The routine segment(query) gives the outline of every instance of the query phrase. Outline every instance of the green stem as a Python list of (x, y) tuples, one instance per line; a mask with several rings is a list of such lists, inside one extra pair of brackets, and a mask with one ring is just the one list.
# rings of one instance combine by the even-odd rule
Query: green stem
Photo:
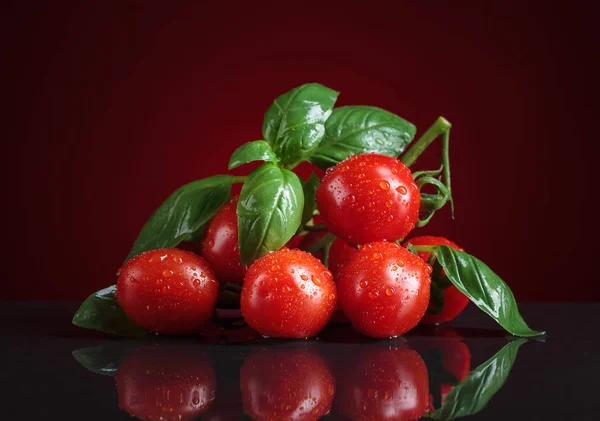
[(233, 176), (232, 179), (232, 183), (244, 183), (246, 181), (247, 177), (248, 176)]
[(432, 252), (430, 253), (436, 252), (438, 247), (436, 246), (415, 245), (414, 245), (411, 246), (418, 252)]
[(451, 184), (450, 168), (449, 151), (449, 127), (448, 130), (443, 133), (442, 142), (442, 154), (443, 176), (444, 180), (448, 193), (450, 202), (451, 210), (452, 217), (454, 218), (454, 203), (452, 195)]
[(306, 231), (323, 231), (327, 229), (326, 225), (322, 224), (319, 224), (315, 225), (304, 225), (303, 229)]
[(314, 254), (322, 249), (329, 244), (330, 244), (336, 239), (335, 235), (329, 232), (329, 233), (325, 234), (318, 242), (307, 249), (308, 253)]
[(451, 127), (451, 123), (444, 118), (439, 116), (433, 124), (404, 154), (401, 158), (401, 162), (410, 167), (411, 165), (415, 163), (417, 159), (426, 148), (440, 135), (448, 132)]

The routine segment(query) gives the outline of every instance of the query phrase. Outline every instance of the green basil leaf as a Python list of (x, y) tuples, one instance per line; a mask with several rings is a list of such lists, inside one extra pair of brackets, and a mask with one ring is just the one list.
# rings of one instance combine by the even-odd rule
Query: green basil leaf
[(427, 312), (431, 314), (439, 314), (442, 310), (444, 306), (444, 290), (452, 284), (444, 274), (440, 265), (433, 264), (433, 270), (431, 274), (430, 297), (430, 301)]
[(184, 185), (171, 194), (159, 208), (153, 213), (140, 232), (126, 260), (145, 251), (161, 248), (169, 248), (174, 247), (182, 241), (194, 237), (195, 233), (203, 228), (203, 225), (228, 201), (232, 183), (232, 175), (216, 175)]
[(314, 211), (317, 207), (316, 198), (316, 191), (320, 181), (316, 174), (313, 172), (307, 181), (303, 184), (304, 202), (304, 206), (302, 216), (302, 224), (304, 224), (310, 220), (313, 216)]
[(75, 314), (73, 318), (72, 323), (77, 326), (110, 334), (124, 336), (142, 336), (148, 333), (146, 330), (134, 324), (127, 316), (119, 304), (115, 296), (117, 286), (113, 285), (92, 294), (84, 301)]
[(326, 132), (324, 139), (310, 156), (309, 161), (322, 169), (332, 166), (352, 155), (370, 152), (396, 157), (405, 150), (407, 146), (413, 139), (417, 128), (411, 123), (394, 114), (379, 108), (368, 106), (346, 106), (334, 109), (325, 126)]
[(272, 147), (275, 153), (281, 160), (283, 164), (295, 164), (305, 159), (319, 145), (325, 133), (325, 122), (331, 114), (338, 92), (319, 84), (312, 83), (300, 86), (276, 98), (265, 114), (262, 131), (264, 138)]
[(97, 374), (112, 376), (116, 374), (118, 367), (131, 352), (132, 350), (143, 345), (121, 341), (116, 341), (92, 347), (88, 347), (75, 350), (72, 354), (76, 361), (88, 370)]
[(439, 246), (437, 250), (437, 260), (445, 270), (448, 279), (479, 308), (489, 315), (508, 332), (517, 336), (528, 337), (542, 335), (543, 331), (535, 331), (529, 328), (520, 314), (513, 293), (503, 280), (499, 277), (484, 263), (467, 253), (459, 251), (447, 246)]
[(250, 162), (257, 161), (278, 162), (278, 158), (273, 151), (270, 145), (265, 140), (260, 140), (256, 141), (250, 142), (244, 144), (235, 150), (230, 159), (228, 167), (229, 170)]
[(528, 340), (520, 339), (511, 342), (506, 345), (491, 358), (479, 366), (462, 382), (458, 385), (454, 387), (446, 397), (443, 406), (429, 416), (437, 420), (449, 420), (474, 414), (482, 410), (494, 395), (504, 384), (514, 364), (519, 347)]
[(300, 225), (304, 201), (301, 181), (295, 173), (281, 168), (272, 163), (265, 163), (251, 172), (242, 188), (237, 206), (239, 245), (242, 263), (248, 265), (266, 253), (280, 249), (293, 236)]

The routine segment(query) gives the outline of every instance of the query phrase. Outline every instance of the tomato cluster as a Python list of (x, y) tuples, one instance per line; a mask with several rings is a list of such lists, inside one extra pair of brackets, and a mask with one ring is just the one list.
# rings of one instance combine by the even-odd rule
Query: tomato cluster
[[(228, 283), (242, 284), (240, 298), (241, 313), (248, 325), (266, 337), (303, 338), (317, 335), (332, 318), (338, 321), (348, 320), (357, 331), (370, 337), (392, 337), (403, 334), (421, 322), (438, 323), (450, 320), (463, 310), (469, 300), (452, 286), (444, 291), (445, 307), (437, 314), (426, 315), (429, 304), (432, 267), (428, 263), (429, 253), (414, 254), (395, 241), (406, 237), (419, 219), (420, 193), (409, 168), (396, 158), (371, 153), (356, 155), (344, 160), (327, 171), (316, 190), (315, 198), (319, 213), (312, 221), (314, 227), (323, 226), (323, 231), (311, 232), (295, 241), (297, 248), (284, 247), (258, 258), (247, 269), (242, 263), (238, 246), (237, 196), (226, 202), (206, 225), (199, 249), (201, 255), (173, 248), (147, 251), (129, 260), (120, 271), (117, 287), (117, 298), (125, 312), (133, 322), (151, 331), (166, 334), (195, 333), (210, 319), (217, 304), (218, 290)], [(441, 237), (415, 237), (409, 241), (414, 245), (448, 245), (460, 249), (453, 243)], [(338, 237), (326, 247), (317, 247), (328, 232)], [(328, 266), (323, 265), (326, 254)]]

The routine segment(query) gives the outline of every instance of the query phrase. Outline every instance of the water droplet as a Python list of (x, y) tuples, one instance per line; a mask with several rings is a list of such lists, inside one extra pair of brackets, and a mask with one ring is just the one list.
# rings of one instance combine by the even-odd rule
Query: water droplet
[(156, 284), (158, 285), (162, 284), (163, 280), (160, 278), (156, 280)]
[(274, 272), (280, 270), (280, 266), (278, 265), (274, 265), (272, 266), (271, 267), (271, 272)]
[(199, 279), (195, 279), (193, 280), (193, 284), (195, 287), (199, 287), (200, 285), (200, 281)]
[(147, 304), (146, 308), (149, 312), (150, 309), (150, 306), (148, 305)]
[(201, 272), (200, 275), (201, 278), (206, 278), (206, 274), (203, 272)]
[(200, 401), (199, 396), (199, 395), (198, 391), (194, 391), (193, 395), (192, 402), (194, 405), (198, 405)]
[(320, 286), (321, 284), (321, 283), (320, 279), (313, 275), (311, 277), (312, 282), (317, 286)]
[(173, 261), (176, 263), (182, 263), (182, 261), (183, 261), (181, 257), (173, 257)]
[(374, 298), (378, 297), (379, 295), (380, 294), (376, 291), (370, 291), (368, 294), (369, 298), (373, 299)]
[(401, 185), (402, 186), (398, 186), (396, 189), (397, 192), (403, 195), (407, 194), (407, 190), (406, 187), (405, 187)]
[(292, 288), (290, 286), (286, 285), (284, 286), (283, 286), (282, 290), (284, 291), (282, 292), (288, 293), (292, 291)]
[(153, 256), (149, 259), (149, 263), (152, 263), (154, 261), (154, 257)]
[(430, 274), (432, 271), (432, 266), (428, 264), (426, 264), (425, 269), (426, 267), (426, 271)]
[(212, 248), (214, 246), (214, 242), (213, 240), (209, 240), (208, 245), (208, 246)]
[(392, 296), (394, 292), (394, 289), (392, 288), (386, 288), (386, 295), (388, 296)]
[(368, 282), (364, 279), (359, 282), (360, 287), (365, 288), (368, 286)]
[(399, 260), (395, 263), (400, 267), (404, 267), (405, 264), (403, 260)]
[(306, 281), (307, 279), (308, 281), (308, 276), (303, 274), (302, 276), (301, 274), (301, 279)]
[(380, 259), (382, 258), (382, 254), (378, 252), (374, 252), (376, 253), (373, 253), (373, 258), (376, 259)]
[(393, 266), (392, 269), (392, 271), (397, 271), (398, 269), (398, 267), (397, 266)]
[(336, 299), (335, 298), (335, 293), (334, 295), (333, 293), (329, 295), (329, 299), (332, 300)]
[(167, 278), (172, 276), (174, 273), (173, 271), (166, 269), (162, 272), (162, 275)]
[(389, 215), (387, 219), (388, 222), (391, 222), (394, 218), (394, 216), (393, 215)]
[(353, 195), (349, 195), (347, 198), (347, 199), (350, 203), (354, 203), (356, 199), (357, 198)]
[(331, 281), (333, 280), (333, 276), (331, 272), (329, 271), (324, 271), (322, 274), (324, 278), (325, 278), (329, 281)]
[(362, 167), (363, 167), (367, 164), (364, 162), (359, 162), (359, 166)]
[(392, 167), (391, 170), (392, 174), (398, 174), (398, 169), (396, 167)]
[(391, 208), (393, 205), (393, 201), (391, 200), (387, 200), (385, 204), (387, 208)]
[(162, 256), (160, 256), (160, 260), (162, 261), (167, 258), (168, 255), (166, 254)]
[(384, 399), (387, 400), (391, 400), (392, 398), (392, 393), (389, 391), (385, 391), (384, 394)]
[(301, 289), (305, 289), (305, 284), (301, 284)]
[(385, 180), (381, 180), (379, 184), (380, 188), (385, 191), (389, 190), (390, 186), (389, 182)]

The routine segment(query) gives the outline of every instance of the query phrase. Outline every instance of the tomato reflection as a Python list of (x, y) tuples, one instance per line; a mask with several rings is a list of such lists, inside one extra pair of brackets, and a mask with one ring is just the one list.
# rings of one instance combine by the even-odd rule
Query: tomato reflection
[(216, 378), (210, 360), (193, 346), (172, 345), (162, 346), (148, 346), (134, 350), (119, 367), (116, 377), (119, 407), (133, 416), (150, 421), (185, 421), (202, 414), (207, 410), (215, 398)]
[(346, 368), (341, 370), (338, 376), (338, 392), (335, 399), (334, 410), (335, 416), (345, 420), (391, 420), (397, 421), (404, 420), (415, 420), (419, 418), (427, 411), (429, 402), (429, 393), (428, 372), (425, 363), (418, 353), (404, 346), (392, 347), (377, 347), (373, 346), (360, 349), (345, 361)]
[(335, 384), (333, 375), (324, 359), (315, 351), (303, 349), (278, 348), (280, 349), (264, 349), (248, 357), (241, 368), (240, 381), (244, 411), (256, 421), (281, 420), (293, 421), (316, 420), (329, 413), (335, 392)]

